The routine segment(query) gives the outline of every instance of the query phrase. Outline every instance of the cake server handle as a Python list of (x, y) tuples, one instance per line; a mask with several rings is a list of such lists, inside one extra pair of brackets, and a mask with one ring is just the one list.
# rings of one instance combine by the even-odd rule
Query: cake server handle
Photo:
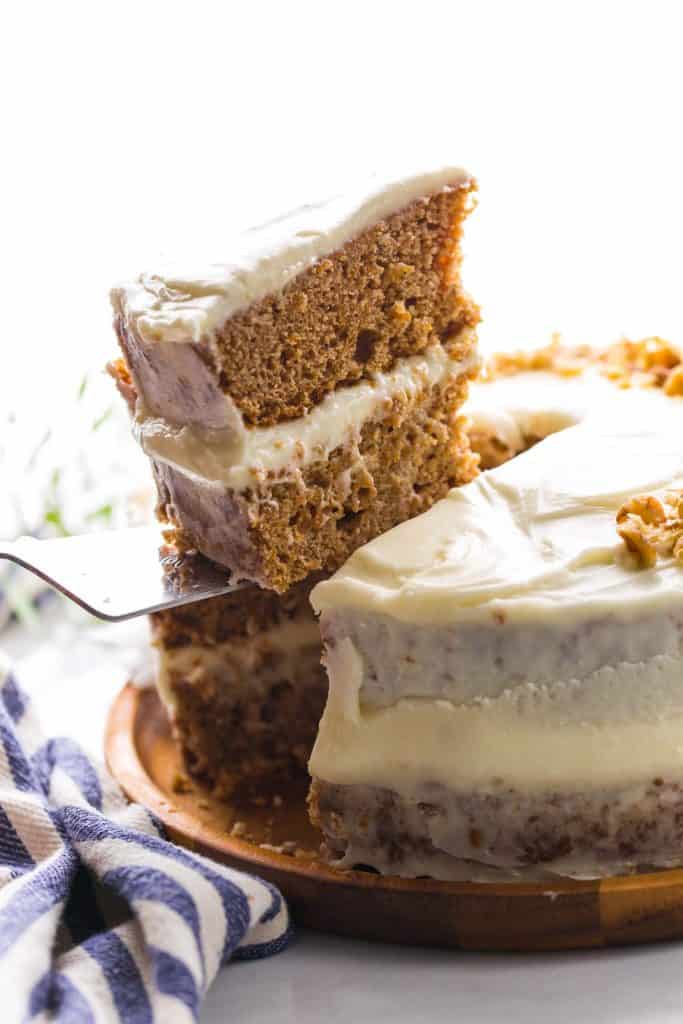
[(161, 526), (154, 525), (42, 540), (25, 535), (12, 542), (0, 542), (0, 556), (13, 562), (36, 575), (94, 616), (107, 621), (118, 621), (236, 591), (252, 584), (231, 582), (228, 571), (196, 556), (179, 556), (165, 545)]

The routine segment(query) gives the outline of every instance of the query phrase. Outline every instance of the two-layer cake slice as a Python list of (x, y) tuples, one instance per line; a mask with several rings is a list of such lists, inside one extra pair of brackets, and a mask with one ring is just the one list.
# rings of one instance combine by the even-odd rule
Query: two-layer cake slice
[(220, 793), (229, 792), (235, 783), (306, 766), (327, 690), (318, 625), (309, 603), (310, 590), (326, 571), (336, 569), (358, 545), (424, 509), (477, 470), (458, 412), (477, 364), (475, 333), (478, 311), (461, 287), (460, 272), (462, 222), (472, 203), (474, 184), (466, 172), (450, 167), (380, 186), (375, 183), (328, 204), (307, 208), (248, 235), (234, 247), (233, 262), (193, 274), (149, 274), (112, 292), (116, 326), (124, 357), (110, 368), (135, 418), (136, 434), (152, 462), (159, 492), (159, 511), (178, 547), (194, 549), (261, 586), (151, 616), (160, 693), (171, 717), (188, 772)]
[(155, 470), (161, 517), (175, 527), (177, 544), (195, 549), (240, 576), (281, 592), (316, 570), (335, 570), (357, 546), (428, 507), (453, 485), (471, 477), (475, 470), (458, 412), (476, 364), (475, 333), (478, 311), (461, 287), (460, 272), (462, 222), (472, 203), (473, 182), (463, 170), (447, 168), (379, 187), (375, 184), (322, 206), (309, 207), (249, 234), (238, 244), (232, 264), (209, 267), (205, 272), (149, 274), (112, 291), (115, 322), (131, 382), (136, 394), (136, 433)]
[[(510, 454), (536, 441), (528, 450), (450, 494), (425, 514), (400, 526), (356, 552), (340, 572), (314, 589), (311, 600), (320, 614), (331, 690), (311, 760), (313, 816), (324, 832), (331, 856), (346, 865), (365, 864), (391, 874), (461, 877), (484, 870), (597, 876), (683, 862), (683, 407), (680, 356), (654, 339), (624, 351), (615, 363), (599, 358), (566, 374), (529, 372), (481, 386), (470, 408), (479, 434)], [(662, 387), (617, 387), (610, 376), (625, 384), (645, 381)]]

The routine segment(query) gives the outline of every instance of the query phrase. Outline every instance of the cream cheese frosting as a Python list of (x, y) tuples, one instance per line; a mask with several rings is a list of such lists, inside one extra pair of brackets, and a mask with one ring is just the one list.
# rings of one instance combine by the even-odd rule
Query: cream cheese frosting
[[(665, 555), (649, 569), (635, 569), (616, 530), (616, 510), (635, 494), (683, 486), (683, 399), (667, 397), (657, 390), (621, 389), (588, 370), (578, 378), (562, 378), (535, 371), (475, 387), (469, 415), (496, 416), (495, 429), (547, 437), (524, 454), (452, 492), (430, 510), (358, 550), (338, 573), (315, 588), (311, 598), (326, 637), (330, 694), (310, 764), (311, 775), (332, 784), (383, 787), (415, 803), (425, 785), (437, 784), (462, 793), (503, 785), (519, 792), (596, 791), (664, 778), (683, 779), (683, 660), (676, 637), (683, 612), (683, 567)], [(363, 645), (379, 631), (390, 647), (398, 652), (391, 689), (384, 684), (377, 701), (378, 673)], [(631, 630), (638, 641), (630, 645), (628, 625), (646, 619), (663, 639), (661, 651), (644, 642), (643, 631)], [(444, 680), (439, 693), (415, 694), (420, 679), (433, 667)], [(543, 643), (557, 644), (558, 677), (536, 668), (545, 662)], [(514, 642), (525, 635), (530, 673), (521, 677)], [(581, 645), (590, 645), (599, 625), (603, 658), (582, 658)], [(495, 683), (481, 676), (491, 657), (490, 646), (501, 655)], [(429, 638), (422, 645), (409, 640), (421, 628)], [(510, 636), (513, 656), (494, 641)], [(407, 634), (404, 648), (396, 642), (396, 631)], [(482, 636), (488, 630), (493, 641), (487, 646)]]
[(402, 177), (387, 184), (371, 179), (326, 202), (307, 206), (246, 233), (236, 242), (231, 262), (187, 271), (173, 266), (159, 273), (142, 274), (133, 282), (120, 285), (112, 291), (112, 304), (130, 321), (143, 342), (196, 342), (213, 332), (234, 314), (284, 286), (316, 261), (332, 253), (379, 221), (399, 211), (425, 195), (465, 185), (471, 181), (470, 175), (460, 167), (444, 166), (434, 170)]
[[(326, 458), (336, 447), (358, 439), (363, 424), (385, 411), (395, 397), (413, 399), (424, 390), (475, 370), (478, 358), (476, 354), (464, 360), (456, 360), (451, 351), (436, 343), (420, 354), (399, 360), (393, 369), (347, 387), (334, 390), (304, 416), (267, 427), (247, 427), (231, 398), (225, 394), (227, 428), (213, 430), (192, 426), (177, 426), (159, 417), (149, 416), (141, 402), (136, 413), (135, 432), (142, 449), (155, 460), (169, 464), (190, 478), (220, 488), (242, 490), (257, 483), (269, 474), (293, 476), (311, 462)], [(464, 329), (456, 339), (462, 341), (473, 329)]]
[(526, 371), (477, 384), (472, 390), (462, 412), (469, 417), (472, 429), (495, 437), (513, 451), (522, 451), (529, 439), (541, 439), (581, 422), (591, 410), (598, 408), (602, 402), (615, 400), (615, 385), (604, 376), (591, 371), (566, 377), (549, 371)]
[(388, 707), (376, 708), (362, 705), (363, 664), (351, 641), (344, 641), (326, 657), (332, 686), (309, 766), (312, 776), (342, 785), (373, 784), (417, 799), (423, 783), (436, 784), (464, 791), (493, 784), (498, 780), (521, 790), (544, 790), (559, 787), (601, 788), (669, 774), (683, 775), (683, 689), (680, 684), (683, 660), (659, 657), (642, 664), (604, 667), (579, 683), (568, 681), (541, 688), (524, 684), (509, 689), (496, 698), (459, 704), (446, 700), (405, 698)]
[[(337, 574), (314, 589), (311, 600), (317, 613), (338, 607), (380, 613), (404, 622), (420, 624), (510, 621), (578, 621), (608, 612), (629, 617), (683, 602), (683, 572), (673, 558), (661, 558), (652, 569), (635, 570), (624, 556), (624, 545), (616, 531), (615, 513), (632, 495), (683, 486), (683, 401), (642, 389), (623, 391), (605, 382), (605, 388), (583, 377), (581, 383), (600, 392), (600, 401), (575, 425), (556, 433), (510, 462), (453, 491), (423, 515), (400, 526), (357, 551)], [(574, 396), (561, 414), (570, 420), (582, 415)], [(557, 408), (551, 395), (547, 409)]]

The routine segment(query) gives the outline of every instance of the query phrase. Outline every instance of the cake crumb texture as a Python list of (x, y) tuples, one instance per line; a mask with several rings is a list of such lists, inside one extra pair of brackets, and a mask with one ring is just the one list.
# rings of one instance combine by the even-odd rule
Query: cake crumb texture
[(465, 420), (457, 412), (467, 395), (468, 381), (464, 375), (411, 399), (395, 397), (383, 417), (364, 423), (358, 442), (337, 447), (328, 458), (302, 468), (298, 479), (267, 480), (240, 494), (200, 487), (167, 464), (154, 463), (159, 497), (159, 516), (176, 528), (175, 540), (179, 547), (199, 548), (204, 555), (241, 576), (281, 593), (316, 570), (333, 571), (357, 548), (379, 534), (429, 508), (452, 487), (475, 477), (476, 461), (469, 448)]
[[(152, 614), (151, 621), (153, 642), (158, 652), (163, 694), (169, 708), (175, 737), (179, 743), (186, 773), (218, 796), (228, 797), (236, 784), (273, 776), (287, 776), (306, 767), (327, 692), (327, 679), (320, 661), (321, 649), (317, 624), (307, 598), (319, 575), (280, 596), (254, 588)], [(292, 628), (299, 631), (285, 648), (278, 644), (278, 633)], [(179, 792), (184, 791), (189, 779), (178, 777)]]

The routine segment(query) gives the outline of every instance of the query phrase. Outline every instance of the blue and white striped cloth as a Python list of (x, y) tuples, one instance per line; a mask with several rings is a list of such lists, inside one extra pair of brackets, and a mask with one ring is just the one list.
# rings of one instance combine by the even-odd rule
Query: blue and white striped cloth
[(270, 884), (188, 852), (164, 840), (161, 826), (142, 806), (128, 804), (112, 778), (92, 763), (73, 740), (44, 738), (28, 701), (5, 662), (0, 660), (0, 1019), (3, 1024), (56, 1021), (62, 1024), (177, 1024), (198, 1020), (200, 1002), (220, 967), (232, 958), (258, 958), (280, 951), (290, 937), (287, 909), (278, 891)]

